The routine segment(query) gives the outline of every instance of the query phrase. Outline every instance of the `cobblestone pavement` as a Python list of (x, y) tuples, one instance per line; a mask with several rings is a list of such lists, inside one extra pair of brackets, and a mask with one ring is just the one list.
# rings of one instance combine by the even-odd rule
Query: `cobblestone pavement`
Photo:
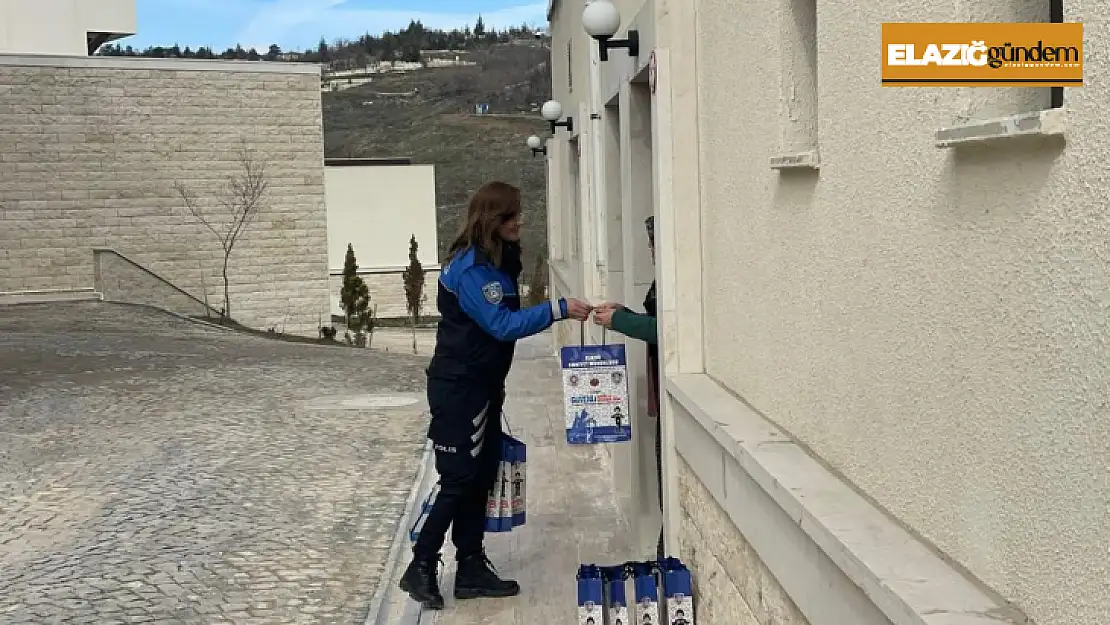
[(362, 623), (383, 568), (424, 446), (423, 357), (291, 344), (204, 327), (140, 308), (98, 303), (69, 304), (0, 307), (0, 624), (229, 623)]

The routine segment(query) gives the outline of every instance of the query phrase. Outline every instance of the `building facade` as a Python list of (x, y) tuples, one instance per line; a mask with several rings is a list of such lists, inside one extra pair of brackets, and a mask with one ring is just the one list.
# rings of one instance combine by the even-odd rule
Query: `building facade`
[[(1060, 107), (1048, 89), (880, 88), (880, 24), (895, 21), (1049, 22), (1053, 2), (976, 2), (929, 6), (832, 0), (768, 0), (739, 4), (722, 0), (620, 0), (621, 32), (638, 31), (639, 56), (613, 49), (604, 63), (582, 25), (583, 0), (551, 0), (553, 94), (574, 124), (548, 139), (551, 289), (555, 294), (619, 301), (637, 309), (651, 280), (658, 280), (662, 369), (665, 527), (670, 549), (694, 568), (699, 622), (781, 625), (1038, 623), (1076, 625), (1110, 621), (1106, 557), (1110, 539), (1110, 333), (1106, 156), (1110, 140), (1104, 112), (1110, 89), (1097, 78), (1109, 69), (1110, 6), (1090, 0), (1065, 3), (1064, 20), (1085, 23), (1085, 87), (1066, 90)], [(652, 425), (644, 418), (631, 445), (609, 446), (624, 508), (645, 556), (652, 553), (657, 526)], [(642, 345), (631, 344), (631, 390), (643, 415), (646, 378)], [(657, 264), (651, 262), (641, 223), (650, 214), (656, 217)], [(578, 341), (576, 327), (555, 334), (559, 345)]]
[(0, 54), (39, 54), (85, 56), (92, 54), (105, 43), (136, 33), (136, 9), (134, 0), (0, 0)]
[(345, 258), (348, 244), (352, 246), (359, 266), (358, 273), (367, 284), (371, 297), (371, 307), (379, 319), (402, 319), (408, 316), (403, 274), (409, 263), (410, 238), (415, 237), (418, 245), (417, 257), (425, 271), (425, 313), (435, 313), (434, 289), (439, 273), (434, 165), (412, 164), (405, 159), (326, 159), (325, 164), (326, 196), (328, 227), (328, 250), (332, 315), (342, 316), (339, 294), (342, 287)]
[[(214, 309), (223, 308), (223, 246), (216, 232), (225, 234), (233, 217), (229, 208), (228, 178), (243, 179), (245, 154), (255, 168), (264, 167), (266, 188), (259, 210), (233, 247), (228, 269), (233, 318), (251, 327), (314, 336), (329, 314), (327, 224), (319, 69), (316, 65), (106, 57), (0, 55), (0, 248), (0, 293), (95, 289), (109, 298), (171, 307), (188, 314), (203, 314), (205, 302)], [(188, 189), (214, 232), (189, 211), (176, 187)]]

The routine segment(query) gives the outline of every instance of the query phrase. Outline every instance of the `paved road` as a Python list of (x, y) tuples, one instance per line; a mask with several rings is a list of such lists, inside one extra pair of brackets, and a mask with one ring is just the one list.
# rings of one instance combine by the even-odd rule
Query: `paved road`
[[(425, 443), (422, 392), (424, 359), (408, 355), (289, 344), (209, 329), (134, 307), (91, 303), (0, 307), (0, 622), (4, 625), (62, 623), (362, 623), (379, 578)], [(374, 407), (384, 396), (397, 398), (398, 407)]]

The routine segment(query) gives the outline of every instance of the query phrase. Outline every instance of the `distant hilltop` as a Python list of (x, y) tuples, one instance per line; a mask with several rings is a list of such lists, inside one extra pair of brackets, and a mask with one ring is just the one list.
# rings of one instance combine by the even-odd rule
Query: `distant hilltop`
[(413, 21), (405, 28), (397, 32), (386, 32), (377, 36), (367, 33), (355, 39), (339, 39), (329, 44), (323, 37), (315, 48), (302, 51), (286, 50), (275, 44), (263, 51), (238, 45), (217, 53), (212, 47), (204, 46), (194, 48), (177, 44), (170, 46), (151, 46), (143, 49), (117, 44), (105, 44), (96, 51), (99, 56), (130, 56), (162, 58), (243, 60), (248, 61), (293, 62), (319, 63), (332, 70), (378, 67), (388, 64), (391, 69), (415, 63), (420, 67), (445, 66), (450, 55), (462, 52), (478, 50), (497, 44), (547, 45), (547, 29), (524, 25), (501, 30), (486, 30), (480, 15), (474, 27), (448, 31), (426, 28), (418, 21)]

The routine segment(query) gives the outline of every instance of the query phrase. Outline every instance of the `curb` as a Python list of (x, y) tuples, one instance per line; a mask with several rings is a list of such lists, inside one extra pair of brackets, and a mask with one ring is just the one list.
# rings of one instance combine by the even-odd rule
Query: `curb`
[(422, 610), (419, 604), (411, 600), (396, 585), (403, 567), (408, 565), (407, 558), (402, 558), (403, 549), (409, 541), (409, 529), (419, 514), (421, 503), (432, 485), (434, 473), (431, 469), (433, 461), (433, 449), (430, 439), (426, 444), (406, 504), (406, 510), (398, 526), (377, 588), (371, 600), (365, 625), (386, 625), (399, 602), (403, 602), (403, 610), (397, 622), (403, 625), (415, 625), (419, 623)]
[(5, 292), (0, 292), (0, 306), (42, 305), (42, 304), (103, 301), (102, 294), (92, 289), (71, 289), (67, 290), (40, 290)]
[(92, 291), (60, 291), (53, 292), (0, 293), (0, 306), (11, 307), (38, 305), (56, 303), (92, 302), (133, 307), (161, 313), (174, 317), (180, 321), (228, 332), (236, 332), (236, 330), (219, 324), (188, 316), (157, 305), (130, 301), (107, 299), (101, 293)]

